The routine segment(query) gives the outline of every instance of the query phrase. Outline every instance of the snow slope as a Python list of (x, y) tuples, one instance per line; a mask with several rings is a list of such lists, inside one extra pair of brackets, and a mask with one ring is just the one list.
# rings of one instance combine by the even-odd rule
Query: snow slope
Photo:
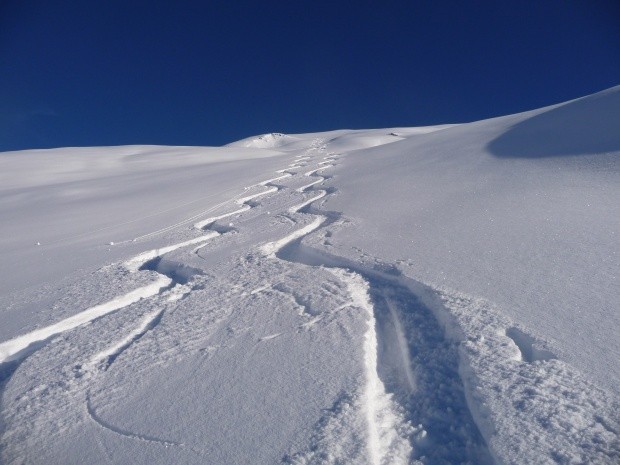
[(262, 171), (276, 169), (283, 162), (278, 160), (279, 152), (241, 149), (178, 147), (129, 146), (123, 147), (77, 148), (7, 152), (0, 154), (0, 273), (0, 306), (3, 310), (3, 323), (0, 327), (0, 338), (10, 338), (43, 321), (56, 321), (57, 315), (48, 315), (46, 309), (59, 297), (53, 293), (72, 280), (80, 279), (84, 273), (158, 243), (161, 235), (170, 229), (190, 225), (194, 218), (202, 217), (240, 193), (249, 182), (259, 181)]
[(618, 263), (620, 116), (620, 86), (588, 97), (531, 112), (462, 125), (258, 136), (217, 148), (120, 147), (0, 153), (0, 271), (0, 319), (1, 459), (3, 463), (314, 463), (427, 464), (617, 463), (619, 418)]
[[(608, 361), (620, 359), (620, 313), (616, 312), (620, 297), (618, 274), (620, 219), (619, 153), (620, 149), (620, 88), (614, 88), (591, 97), (532, 112), (463, 125), (354, 154), (344, 160), (342, 170), (347, 174), (334, 182), (339, 194), (328, 201), (329, 208), (345, 212), (359, 227), (340, 232), (335, 237), (345, 248), (354, 246), (364, 251), (347, 253), (356, 259), (365, 253), (391, 263), (401, 260), (404, 273), (436, 288), (447, 288), (491, 301), (515, 321), (544, 338), (553, 340), (557, 354), (597, 381), (620, 393), (620, 365)], [(387, 182), (382, 183), (380, 196), (374, 184), (378, 171)], [(385, 241), (386, 230), (398, 239)]]

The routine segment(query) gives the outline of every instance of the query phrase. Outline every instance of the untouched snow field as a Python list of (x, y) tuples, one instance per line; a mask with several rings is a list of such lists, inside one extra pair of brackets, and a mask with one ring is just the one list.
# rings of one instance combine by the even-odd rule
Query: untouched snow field
[(372, 130), (344, 130), (311, 134), (266, 134), (216, 148), (142, 146), (40, 150), (0, 153), (0, 461), (7, 464), (133, 463), (137, 464), (272, 463), (305, 464), (619, 464), (620, 372), (619, 304), (620, 164), (620, 86), (584, 98), (535, 111), (462, 125)]

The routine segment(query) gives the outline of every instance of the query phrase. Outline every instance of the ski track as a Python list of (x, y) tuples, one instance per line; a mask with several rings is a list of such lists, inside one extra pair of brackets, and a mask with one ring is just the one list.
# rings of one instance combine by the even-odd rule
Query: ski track
[(138, 271), (151, 261), (159, 258), (168, 253), (187, 246), (203, 243), (219, 235), (219, 233), (215, 231), (211, 231), (207, 234), (178, 243), (144, 252), (128, 260), (124, 264), (125, 268), (132, 272)]
[[(121, 244), (125, 242), (135, 242), (153, 237), (173, 230), (190, 223), (219, 208), (227, 204), (232, 200), (234, 200), (242, 194), (236, 194), (232, 199), (228, 199), (224, 201), (212, 206), (205, 210), (197, 214), (178, 222), (160, 229), (135, 238), (130, 241), (121, 241), (115, 243), (117, 244)], [(156, 213), (158, 214), (162, 212)]]
[[(360, 387), (360, 397), (366, 425), (364, 449), (371, 464), (408, 463), (411, 458), (426, 457), (432, 463), (455, 463), (466, 460), (481, 464), (491, 463), (485, 446), (467, 408), (457, 365), (458, 357), (456, 350), (446, 339), (437, 321), (410, 290), (395, 281), (392, 275), (363, 268), (346, 260), (314, 252), (301, 244), (304, 237), (337, 221), (340, 213), (319, 211), (311, 205), (334, 191), (314, 188), (327, 180), (318, 172), (334, 166), (337, 156), (330, 153), (317, 163), (318, 167), (305, 172), (303, 176), (317, 178), (295, 190), (299, 193), (316, 193), (288, 210), (292, 223), (298, 223), (297, 217), (310, 217), (311, 221), (283, 237), (258, 247), (260, 254), (267, 259), (290, 262), (296, 265), (328, 268), (346, 286), (353, 305), (368, 314), (368, 326), (363, 342), (365, 385)], [(165, 254), (191, 246), (197, 251), (213, 239), (235, 229), (216, 225), (217, 221), (244, 213), (256, 206), (255, 199), (285, 189), (272, 183), (301, 174), (290, 171), (306, 166), (314, 157), (300, 156), (286, 168), (275, 172), (281, 175), (246, 188), (268, 187), (262, 191), (230, 199), (241, 208), (196, 222), (193, 227), (207, 233), (182, 242), (140, 253), (123, 263), (132, 274), (146, 269), (160, 274), (155, 282), (54, 324), (0, 344), (0, 364), (21, 360), (42, 346), (53, 336), (72, 329), (145, 298), (156, 297), (180, 284), (185, 284), (199, 271), (165, 259)], [(104, 373), (117, 358), (159, 324), (166, 310), (160, 309), (145, 316), (138, 326), (108, 348), (94, 355), (88, 365)], [(126, 431), (106, 422), (95, 412), (87, 389), (86, 408), (88, 416), (100, 427), (123, 437), (167, 447), (186, 447), (182, 444)], [(222, 206), (223, 202), (191, 218), (135, 239), (139, 240), (174, 229)], [(519, 347), (525, 359), (534, 357), (523, 348), (530, 343), (512, 329), (509, 335)], [(315, 141), (309, 151), (325, 151), (322, 142)], [(276, 333), (259, 338), (263, 343), (279, 337), (284, 333)], [(257, 294), (270, 286), (251, 291)], [(440, 406), (449, 413), (439, 412)]]
[(298, 192), (303, 192), (309, 188), (313, 186), (322, 182), (323, 182), (323, 179), (318, 179), (305, 186), (303, 186), (297, 189)]
[[(125, 261), (122, 265), (131, 273), (148, 270), (159, 274), (154, 282), (117, 297), (105, 303), (96, 305), (57, 323), (33, 331), (0, 344), (0, 382), (4, 383), (8, 381), (20, 362), (50, 341), (54, 336), (91, 322), (110, 313), (121, 310), (142, 299), (160, 295), (167, 291), (171, 291), (179, 284), (185, 284), (200, 271), (189, 268), (180, 263), (164, 261), (164, 256), (174, 251), (194, 245), (193, 252), (196, 252), (214, 238), (234, 230), (230, 227), (221, 227), (215, 224), (219, 220), (244, 213), (258, 205), (254, 200), (260, 197), (279, 191), (282, 187), (272, 184), (277, 181), (295, 175), (287, 169), (303, 166), (298, 164), (312, 157), (300, 157), (286, 169), (277, 172), (283, 174), (248, 187), (244, 191), (260, 187), (269, 187), (265, 190), (241, 197), (237, 195), (232, 200), (242, 208), (195, 223), (194, 228), (208, 233), (188, 240), (143, 252)], [(105, 350), (92, 357), (90, 362), (83, 369), (92, 372), (96, 366), (105, 372), (118, 357), (147, 333), (155, 328), (163, 318), (165, 310), (161, 309), (146, 316), (138, 327)], [(165, 446), (183, 446), (182, 444), (132, 433), (115, 427), (101, 419), (93, 409), (89, 395), (87, 390), (86, 409), (89, 417), (101, 427), (124, 437)], [(230, 202), (228, 200), (180, 222), (136, 238), (132, 241), (144, 239), (175, 229), (196, 219)], [(279, 333), (260, 339), (269, 340), (278, 337)], [(169, 293), (168, 300), (175, 299), (174, 293)], [(201, 452), (188, 448), (197, 453)]]
[[(368, 313), (368, 327), (364, 340), (364, 361), (366, 380), (362, 396), (366, 422), (366, 443), (367, 457), (371, 464), (407, 464), (411, 458), (427, 459), (431, 463), (459, 463), (466, 459), (479, 464), (492, 464), (492, 459), (467, 407), (463, 385), (458, 372), (458, 354), (455, 345), (446, 340), (443, 331), (434, 316), (407, 287), (394, 282), (394, 276), (373, 270), (368, 271), (337, 257), (329, 257), (306, 250), (301, 244), (304, 237), (336, 221), (340, 215), (334, 212), (325, 212), (314, 209), (311, 205), (329, 193), (321, 188), (316, 195), (289, 209), (290, 214), (309, 215), (314, 218), (310, 223), (280, 239), (263, 245), (259, 250), (266, 257), (303, 265), (327, 267), (346, 285), (355, 305)], [(321, 167), (305, 172), (304, 176), (314, 176), (319, 179), (298, 189), (298, 192), (309, 192), (327, 178), (317, 174), (320, 170), (334, 166), (335, 157), (329, 155), (320, 163)], [(340, 448), (335, 443), (328, 447)]]
[(90, 365), (93, 366), (97, 366), (103, 363), (102, 369), (106, 371), (122, 353), (141, 338), (149, 331), (153, 329), (158, 325), (162, 318), (164, 313), (163, 309), (151, 313), (144, 318), (139, 327), (129, 333), (128, 336), (111, 347), (95, 355), (91, 360)]
[(43, 345), (54, 336), (90, 322), (105, 315), (117, 311), (138, 301), (161, 293), (172, 284), (172, 280), (164, 276), (160, 276), (156, 281), (102, 304), (94, 306), (86, 310), (52, 325), (39, 329), (0, 344), (0, 366), (8, 362), (19, 361), (28, 356)]
[(233, 216), (241, 214), (256, 206), (252, 201), (257, 198), (272, 193), (279, 191), (280, 187), (272, 184), (273, 182), (293, 176), (289, 173), (286, 173), (285, 175), (269, 179), (249, 187), (246, 190), (254, 188), (259, 186), (264, 187), (271, 187), (265, 191), (264, 191), (240, 198), (235, 200), (235, 203), (242, 207), (234, 211), (217, 216), (208, 218), (194, 224), (194, 228), (202, 230), (209, 229), (216, 221)]
[[(105, 421), (97, 414), (92, 405), (89, 393), (86, 393), (86, 411), (88, 416), (92, 421), (96, 425), (104, 430), (125, 438), (156, 445), (164, 448), (173, 447), (185, 447), (184, 443), (180, 443), (146, 435), (142, 435), (123, 430)], [(187, 449), (194, 451), (191, 447)]]
[[(326, 196), (327, 192), (323, 190), (319, 190), (321, 191), (318, 191), (317, 195), (305, 201), (300, 204), (290, 208), (289, 213), (296, 213), (298, 212), (305, 207), (322, 198)], [(305, 187), (309, 187), (316, 183), (313, 183)]]

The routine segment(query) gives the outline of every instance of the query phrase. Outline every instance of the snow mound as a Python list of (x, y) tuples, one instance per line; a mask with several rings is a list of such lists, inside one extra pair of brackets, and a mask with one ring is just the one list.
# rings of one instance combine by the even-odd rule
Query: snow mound
[(251, 137), (227, 145), (230, 146), (238, 146), (250, 148), (260, 148), (258, 149), (276, 148), (280, 147), (296, 140), (294, 137), (280, 133), (269, 133), (258, 136)]

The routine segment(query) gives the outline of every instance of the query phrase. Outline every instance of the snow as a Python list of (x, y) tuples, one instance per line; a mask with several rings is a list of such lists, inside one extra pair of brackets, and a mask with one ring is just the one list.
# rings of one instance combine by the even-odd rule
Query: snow
[(30, 351), (36, 349), (42, 343), (51, 337), (63, 332), (70, 330), (99, 318), (111, 312), (118, 310), (142, 299), (155, 295), (171, 283), (170, 279), (162, 276), (155, 282), (146, 286), (137, 289), (110, 301), (85, 310), (75, 315), (57, 323), (18, 337), (8, 341), (0, 345), (0, 363), (6, 363), (14, 360), (18, 360), (28, 355)]
[[(620, 359), (620, 340), (617, 336), (620, 314), (610, 311), (620, 303), (620, 288), (617, 283), (620, 221), (620, 195), (618, 173), (618, 151), (620, 147), (620, 121), (609, 108), (612, 102), (617, 112), (620, 107), (620, 92), (615, 88), (587, 99), (588, 105), (579, 100), (558, 107), (463, 125), (367, 151), (358, 152), (342, 161), (347, 175), (333, 183), (339, 192), (326, 204), (330, 209), (342, 211), (362, 228), (346, 228), (331, 241), (356, 246), (365, 253), (390, 263), (403, 260), (404, 273), (435, 288), (454, 290), (492, 302), (516, 322), (542, 338), (553, 340), (557, 354), (593, 377), (597, 382), (617, 391), (620, 379), (619, 364), (610, 364), (601, 354), (608, 353), (610, 359)], [(543, 148), (539, 156), (493, 153), (496, 142), (530, 124), (532, 120), (544, 122), (542, 129), (528, 131), (520, 145)], [(578, 154), (571, 151), (563, 158), (553, 147), (564, 148), (563, 138), (574, 140), (576, 134), (591, 143)], [(374, 180), (378, 171), (388, 182), (381, 183), (381, 195), (377, 195)], [(611, 134), (605, 138), (591, 137), (590, 130), (597, 136), (601, 125)], [(347, 257), (356, 258), (362, 253), (348, 248)], [(382, 240), (387, 230), (398, 239), (389, 241)], [(614, 136), (616, 151), (610, 151)]]
[(229, 144), (229, 146), (234, 147), (265, 148), (272, 148), (281, 147), (296, 140), (294, 137), (280, 133), (269, 133), (271, 134), (266, 134), (256, 137), (245, 139)]
[(616, 463), (620, 458), (618, 438), (620, 364), (618, 267), (620, 115), (620, 86), (565, 104), (469, 124), (255, 136), (218, 148), (144, 146), (58, 149), (0, 153), (0, 317), (1, 463), (290, 463), (429, 464)]

